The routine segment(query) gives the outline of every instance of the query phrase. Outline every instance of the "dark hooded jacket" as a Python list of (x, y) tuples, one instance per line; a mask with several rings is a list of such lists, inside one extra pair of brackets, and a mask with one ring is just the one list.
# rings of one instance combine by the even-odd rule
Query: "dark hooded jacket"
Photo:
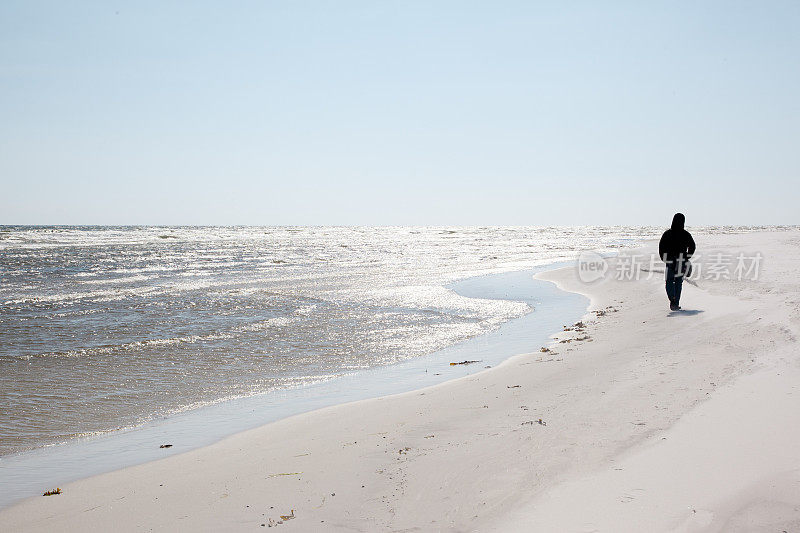
[(683, 271), (688, 260), (695, 252), (695, 243), (690, 233), (684, 229), (685, 217), (681, 212), (674, 215), (671, 228), (664, 232), (659, 243), (659, 254), (662, 260), (668, 265), (677, 266), (681, 266)]

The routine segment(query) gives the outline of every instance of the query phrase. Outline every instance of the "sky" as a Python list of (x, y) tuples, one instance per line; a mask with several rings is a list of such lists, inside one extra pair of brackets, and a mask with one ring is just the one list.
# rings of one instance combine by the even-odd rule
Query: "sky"
[(495, 225), (668, 224), (675, 211), (685, 212), (688, 225), (800, 224), (800, 2), (431, 1), (47, 2), (6, 0), (0, 4), (0, 224)]

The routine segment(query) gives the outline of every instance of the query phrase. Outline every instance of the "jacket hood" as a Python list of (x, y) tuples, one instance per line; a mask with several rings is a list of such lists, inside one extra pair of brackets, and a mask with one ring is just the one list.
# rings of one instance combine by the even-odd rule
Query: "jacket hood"
[(685, 220), (685, 216), (681, 213), (676, 213), (673, 218), (671, 226), (671, 229), (684, 229)]

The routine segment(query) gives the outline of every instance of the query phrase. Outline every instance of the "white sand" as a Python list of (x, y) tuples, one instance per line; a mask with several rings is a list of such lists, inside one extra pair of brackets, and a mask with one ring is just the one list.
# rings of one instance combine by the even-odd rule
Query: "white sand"
[[(554, 352), (519, 355), (496, 368), (421, 391), (333, 407), (289, 418), (188, 453), (69, 484), (61, 496), (32, 498), (0, 513), (0, 531), (252, 531), (294, 508), (296, 518), (276, 526), (297, 531), (800, 531), (800, 359), (796, 342), (800, 320), (800, 232), (780, 232), (698, 238), (699, 250), (760, 251), (765, 257), (759, 282), (699, 281), (700, 288), (684, 285), (683, 308), (702, 312), (669, 316), (661, 275), (637, 282), (612, 281), (589, 286), (578, 283), (571, 268), (541, 275), (567, 289), (589, 294), (593, 310), (612, 305), (618, 310), (588, 322), (589, 340), (554, 344)], [(546, 425), (524, 423), (542, 418)]]

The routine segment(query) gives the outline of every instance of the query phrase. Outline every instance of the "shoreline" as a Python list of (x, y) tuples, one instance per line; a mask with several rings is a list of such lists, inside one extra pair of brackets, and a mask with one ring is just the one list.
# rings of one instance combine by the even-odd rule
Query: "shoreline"
[(555, 336), (550, 352), (518, 355), (491, 369), (417, 391), (339, 405), (301, 414), (232, 436), (207, 447), (72, 483), (60, 496), (29, 499), (0, 512), (0, 527), (22, 531), (123, 529), (236, 531), (279, 523), (281, 515), (295, 516), (279, 527), (321, 531), (427, 530), (466, 531), (644, 531), (794, 530), (800, 525), (800, 409), (800, 363), (797, 352), (800, 306), (800, 231), (698, 236), (699, 250), (762, 251), (766, 262), (759, 281), (737, 282), (723, 279), (684, 286), (684, 313), (668, 312), (661, 279), (580, 284), (572, 269), (549, 271), (538, 276), (565, 289), (590, 293), (593, 311), (604, 311), (578, 331), (564, 331)]
[[(451, 283), (446, 287), (467, 298), (500, 299), (525, 302), (532, 307), (526, 314), (501, 324), (498, 328), (446, 347), (435, 352), (390, 365), (344, 373), (324, 382), (291, 389), (280, 389), (270, 393), (228, 400), (147, 422), (138, 426), (0, 457), (0, 476), (5, 486), (0, 492), (0, 511), (44, 491), (41, 487), (57, 486), (172, 456), (211, 445), (233, 435), (314, 410), (380, 397), (421, 390), (480, 372), (487, 365), (495, 366), (537, 342), (544, 343), (559, 323), (579, 317), (586, 304), (579, 298), (534, 279), (534, 273), (560, 267), (564, 263), (551, 263), (523, 270), (473, 276)], [(470, 360), (481, 358), (479, 363), (449, 367), (448, 362)], [(159, 449), (160, 444), (173, 444), (169, 449)]]

